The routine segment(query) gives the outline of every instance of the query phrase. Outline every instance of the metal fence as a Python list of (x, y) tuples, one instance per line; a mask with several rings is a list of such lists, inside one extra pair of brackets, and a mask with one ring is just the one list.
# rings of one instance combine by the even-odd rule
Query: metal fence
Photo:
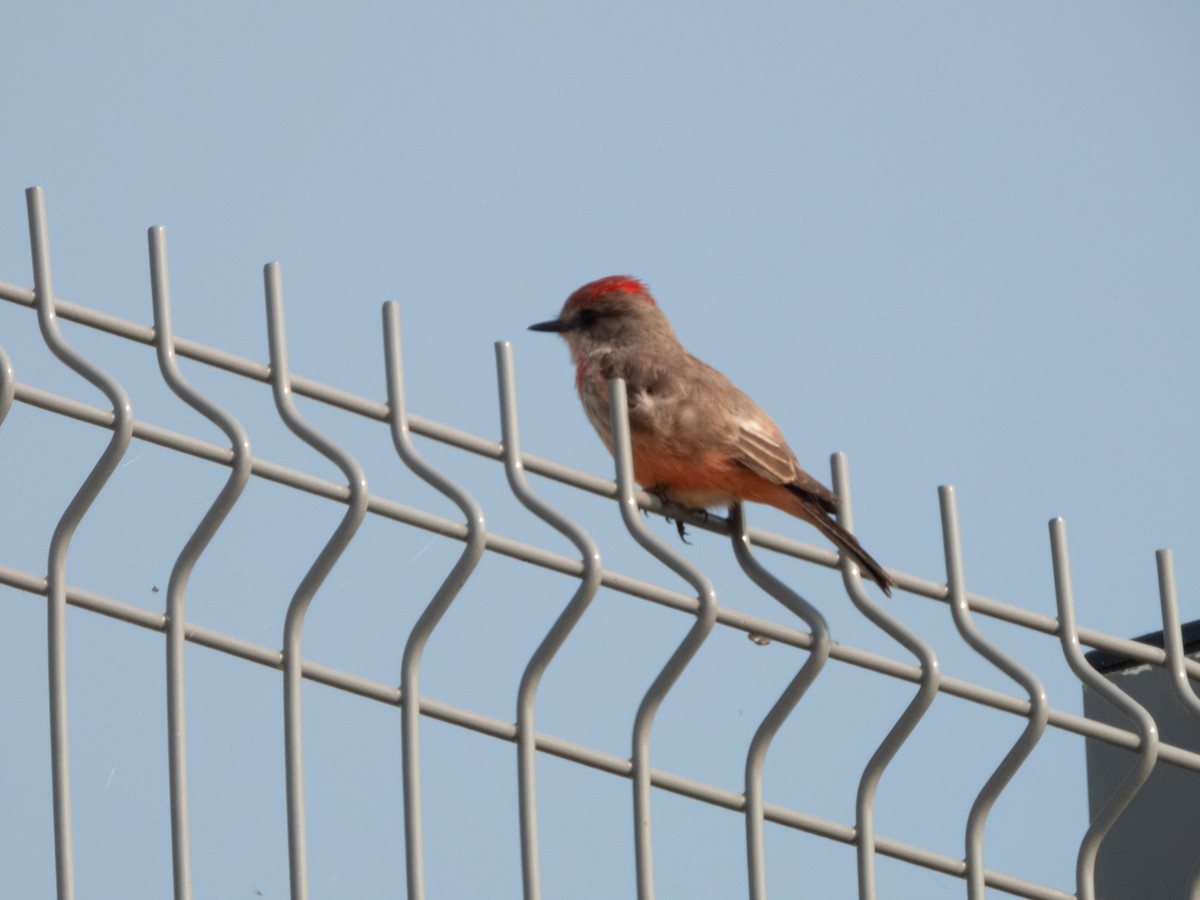
[[(852, 847), (855, 865), (845, 881), (862, 898), (918, 895), (886, 891), (877, 874), (884, 863), (959, 880), (955, 894), (982, 898), (988, 890), (1040, 900), (1095, 896), (1094, 867), (1101, 842), (1157, 764), (1200, 774), (1200, 754), (1160, 740), (1153, 719), (1083, 659), (1081, 643), (1169, 670), (1181, 700), (1199, 714), (1189, 678), (1200, 678), (1200, 664), (1184, 655), (1169, 551), (1158, 554), (1166, 650), (1076, 626), (1064, 521), (1049, 522), (1058, 618), (965, 591), (955, 490), (939, 488), (946, 582), (893, 571), (901, 601), (948, 605), (964, 645), (1008, 679), (1008, 690), (944, 674), (932, 643), (871, 597), (850, 563), (840, 569), (845, 596), (868, 624), (903, 649), (887, 653), (832, 638), (825, 616), (759, 559), (770, 552), (778, 567), (838, 568), (835, 553), (747, 526), (742, 515), (701, 517), (665, 506), (632, 483), (623, 384), (613, 382), (616, 482), (522, 452), (512, 348), (496, 344), (502, 441), (496, 442), (411, 414), (406, 409), (397, 306), (383, 306), (387, 403), (378, 402), (290, 373), (278, 265), (264, 270), (270, 364), (256, 362), (173, 335), (163, 229), (149, 230), (153, 327), (124, 320), (54, 297), (42, 192), (31, 188), (27, 197), (35, 289), (0, 282), (0, 298), (29, 310), (53, 356), (105, 395), (103, 406), (80, 402), (17, 380), (22, 374), (0, 348), (0, 442), (17, 430), (10, 412), (23, 405), (111, 432), (103, 451), (54, 527), (45, 575), (0, 564), (0, 584), (46, 601), (54, 878), (59, 898), (76, 897), (75, 843), (95, 843), (99, 836), (73, 827), (71, 722), (77, 708), (68, 709), (68, 606), (165, 636), (166, 792), (151, 821), (169, 821), (174, 897), (194, 896), (184, 664), (188, 644), (282, 673), (282, 780), (286, 802), (287, 875), (292, 898), (310, 897), (305, 761), (301, 714), (305, 680), (399, 712), (401, 826), (393, 836), (409, 898), (426, 897), (428, 851), (424, 843), (422, 727), (432, 720), (485, 737), (496, 746), (515, 745), (517, 779), (510, 828), (519, 851), (519, 881), (490, 890), (489, 896), (567, 896), (542, 885), (548, 828), (539, 828), (539, 808), (565, 799), (539, 783), (539, 763), (552, 759), (633, 784), (626, 814), (633, 840), (628, 896), (655, 897), (654, 808), (672, 794), (694, 809), (715, 808), (745, 832), (738, 879), (751, 897), (780, 896), (831, 896), (776, 874), (781, 856), (807, 858), (814, 868), (827, 847)], [(72, 537), (111, 478), (139, 445), (155, 446), (228, 469), (227, 478), (170, 570), (160, 609), (103, 595), (67, 580)], [(192, 571), (255, 478), (322, 499), (345, 511), (295, 589), (282, 622), (282, 648), (188, 621), (185, 603)], [(391, 643), (401, 649), (398, 685), (303, 657), (301, 640), (309, 606), (362, 524), (373, 517), (430, 533), (445, 545), (462, 544), (409, 630)], [(521, 667), (514, 721), (422, 695), (420, 678), (426, 645), (483, 560), (495, 554), (572, 580), (572, 594)], [(667, 608), (675, 634), (686, 619), (686, 634), (653, 667), (651, 683), (630, 712), (633, 732), (627, 755), (535, 730), (542, 676), (587, 613), (599, 591)], [(794, 675), (758, 722), (746, 747), (742, 783), (720, 785), (651, 765), (652, 736), (660, 707), (711, 635), (739, 633), (787, 652)], [(1128, 750), (1129, 775), (1081, 836), (1070, 834), (1056, 852), (1072, 856), (1075, 888), (1046, 884), (984, 865), (988, 815), (1045, 734), (1080, 736)], [(833, 662), (905, 690), (858, 771), (852, 821), (837, 820), (769, 799), (766, 759), (773, 740), (807, 694), (834, 669)], [(964, 701), (1017, 736), (987, 747), (990, 773), (954, 829), (964, 836), (960, 855), (900, 840), (876, 831), (876, 796), (887, 772), (932, 707), (950, 697)], [(223, 431), (225, 442), (214, 443), (135, 418), (127, 390), (64, 339), (60, 319), (154, 350), (163, 381), (178, 398)], [(269, 387), (283, 424), (341, 470), (340, 481), (324, 478), (256, 456), (247, 429), (183, 377), (178, 357)], [(388, 430), (400, 463), (451, 500), (460, 514), (447, 518), (370, 491), (363, 466), (299, 413), (296, 395)], [(566, 537), (575, 550), (560, 553), (489, 529), (477, 498), (425, 461), (414, 446), (413, 434), (501, 465), (515, 500)], [(642, 549), (692, 587), (682, 592), (615, 569), (574, 515), (538, 496), (527, 473), (618, 503), (624, 527)], [(1072, 672), (1124, 713), (1129, 725), (1120, 729), (1050, 705), (1038, 674), (983, 634), (978, 617), (1015, 626), (1015, 634), (1054, 638)], [(713, 580), (684, 554), (655, 535), (642, 512), (682, 516), (694, 529), (728, 535), (743, 576), (782, 605), (783, 617), (755, 615), (718, 602)], [(853, 529), (847, 462), (833, 457), (833, 483), (844, 504), (841, 522)], [(0, 819), (30, 819), (35, 813), (6, 801)], [(78, 452), (63, 442), (37, 451), (55, 459)], [(251, 739), (277, 747), (277, 734), (266, 726)], [(20, 530), (23, 517), (8, 509), (2, 527)], [(980, 755), (967, 736), (954, 754)], [(1017, 815), (1032, 827), (1040, 812), (1027, 809)], [(805, 768), (804, 781), (814, 783), (828, 774)], [(560, 843), (563, 817), (556, 814), (553, 838)], [(581, 882), (568, 895), (588, 896)], [(334, 888), (310, 893), (342, 897)], [(772, 772), (788, 765), (775, 756)]]

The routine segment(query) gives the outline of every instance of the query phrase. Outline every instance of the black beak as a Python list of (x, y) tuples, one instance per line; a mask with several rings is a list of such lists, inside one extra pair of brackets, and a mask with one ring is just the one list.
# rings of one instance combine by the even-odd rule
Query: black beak
[(571, 329), (570, 325), (560, 320), (556, 319), (531, 325), (528, 330), (559, 333), (567, 331)]

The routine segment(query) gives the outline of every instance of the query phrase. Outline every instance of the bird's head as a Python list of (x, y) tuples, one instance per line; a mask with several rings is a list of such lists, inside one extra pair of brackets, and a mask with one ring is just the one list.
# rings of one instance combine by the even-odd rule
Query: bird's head
[(628, 275), (613, 275), (591, 282), (574, 291), (567, 299), (558, 318), (530, 326), (530, 330), (560, 333), (574, 351), (586, 351), (592, 348), (628, 346), (639, 342), (648, 336), (661, 333), (664, 327), (670, 333), (670, 327), (644, 283)]

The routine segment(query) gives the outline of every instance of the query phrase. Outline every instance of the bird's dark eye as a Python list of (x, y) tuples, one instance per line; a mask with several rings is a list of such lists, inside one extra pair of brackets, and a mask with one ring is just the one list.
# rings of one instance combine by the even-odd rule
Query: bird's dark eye
[(579, 312), (579, 325), (584, 328), (589, 327), (594, 324), (599, 318), (599, 314), (595, 309), (585, 308)]

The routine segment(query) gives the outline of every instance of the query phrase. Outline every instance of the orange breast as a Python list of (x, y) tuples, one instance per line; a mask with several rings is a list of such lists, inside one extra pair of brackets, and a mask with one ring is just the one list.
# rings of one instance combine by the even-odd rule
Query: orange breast
[(769, 480), (740, 464), (726, 454), (718, 451), (699, 452), (693, 455), (680, 454), (680, 448), (658, 439), (635, 435), (631, 441), (635, 479), (645, 488), (665, 489), (669, 498), (684, 505), (699, 507), (727, 505), (739, 499), (769, 504), (794, 515), (800, 515), (798, 499), (785, 487)]

